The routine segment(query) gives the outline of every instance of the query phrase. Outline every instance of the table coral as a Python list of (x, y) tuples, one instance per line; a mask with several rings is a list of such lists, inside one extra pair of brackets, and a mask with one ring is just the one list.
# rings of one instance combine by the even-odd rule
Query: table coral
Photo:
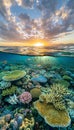
[(34, 106), (38, 111), (40, 115), (44, 118), (46, 123), (51, 126), (54, 127), (66, 127), (70, 125), (71, 120), (67, 111), (65, 110), (61, 110), (63, 111), (59, 110), (55, 109), (55, 108), (52, 104), (48, 104), (44, 102), (42, 103), (38, 101), (37, 100), (34, 104)]
[(16, 70), (12, 71), (8, 71), (10, 72), (6, 75), (2, 77), (4, 78), (1, 78), (5, 81), (13, 81), (18, 80), (22, 78), (26, 75), (26, 72), (22, 70)]

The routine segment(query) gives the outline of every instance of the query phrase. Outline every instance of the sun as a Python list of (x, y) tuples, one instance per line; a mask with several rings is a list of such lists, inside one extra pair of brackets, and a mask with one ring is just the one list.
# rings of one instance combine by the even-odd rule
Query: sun
[(44, 43), (38, 42), (34, 44), (34, 46), (39, 47), (45, 46), (44, 45)]

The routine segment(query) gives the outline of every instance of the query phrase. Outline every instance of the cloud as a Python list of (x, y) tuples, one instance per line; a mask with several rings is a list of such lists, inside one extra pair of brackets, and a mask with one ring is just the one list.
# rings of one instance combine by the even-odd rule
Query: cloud
[(34, 2), (34, 0), (15, 0), (19, 6), (21, 6), (25, 8), (31, 8), (29, 9), (33, 8)]
[[(58, 38), (62, 34), (66, 35), (67, 33), (72, 31), (74, 28), (74, 0), (70, 0), (66, 1), (60, 5), (60, 4), (59, 0), (36, 0), (36, 2), (33, 0), (0, 0), (0, 17), (1, 15), (0, 22), (0, 39), (2, 39), (12, 41), (25, 41), (26, 39), (30, 39), (35, 38), (48, 39), (46, 40), (52, 39), (52, 40), (58, 36)], [(34, 10), (38, 9), (41, 13), (42, 15), (38, 18), (34, 16), (34, 19), (32, 19), (31, 15), (34, 15), (29, 12), (33, 9)], [(16, 8), (15, 12), (11, 10), (15, 8)], [(17, 12), (17, 7), (19, 10), (19, 15)]]
[(25, 22), (26, 20), (27, 22), (30, 21), (30, 18), (27, 14), (23, 13), (25, 14), (21, 13), (19, 16), (20, 19)]

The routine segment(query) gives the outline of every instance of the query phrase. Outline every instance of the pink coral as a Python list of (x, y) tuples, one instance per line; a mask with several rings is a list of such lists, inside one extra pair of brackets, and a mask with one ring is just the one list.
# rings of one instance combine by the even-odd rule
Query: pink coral
[(19, 97), (20, 102), (25, 103), (23, 104), (27, 103), (27, 105), (30, 101), (31, 103), (32, 98), (31, 94), (28, 92), (23, 92)]

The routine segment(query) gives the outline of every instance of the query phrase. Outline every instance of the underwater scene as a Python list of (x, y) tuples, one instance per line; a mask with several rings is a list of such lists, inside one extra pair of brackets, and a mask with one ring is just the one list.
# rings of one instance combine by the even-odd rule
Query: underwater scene
[(18, 54), (6, 52), (0, 52), (0, 130), (74, 130), (74, 57), (72, 56), (56, 56), (52, 55), (52, 56), (25, 55)]

